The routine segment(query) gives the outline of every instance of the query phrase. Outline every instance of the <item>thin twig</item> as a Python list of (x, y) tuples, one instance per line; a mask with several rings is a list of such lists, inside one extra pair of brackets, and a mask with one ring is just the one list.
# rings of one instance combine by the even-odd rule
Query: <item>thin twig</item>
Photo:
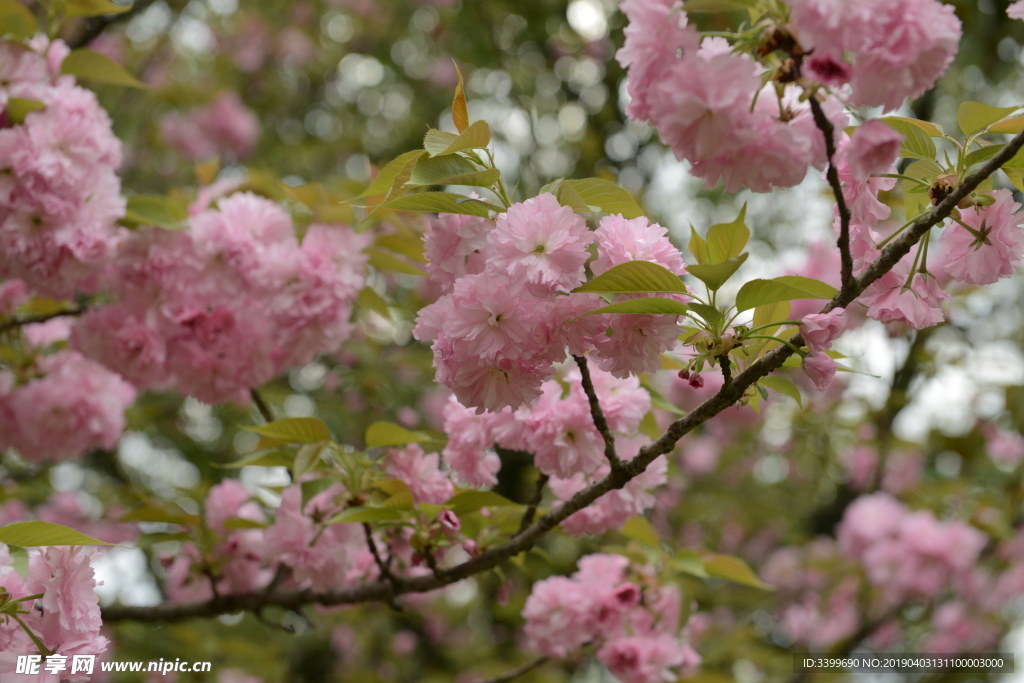
[(835, 197), (840, 221), (840, 232), (837, 242), (841, 258), (841, 281), (843, 290), (849, 290), (854, 286), (853, 267), (850, 246), (850, 229), (851, 213), (845, 199), (835, 162), (836, 151), (834, 139), (834, 127), (825, 114), (816, 97), (812, 96), (808, 100), (817, 126), (824, 135), (828, 164), (826, 176)]
[(520, 533), (528, 527), (533, 521), (538, 507), (542, 500), (544, 489), (549, 480), (549, 476), (545, 474), (541, 474), (536, 483), (534, 494), (529, 502), (526, 510), (521, 521), (519, 529), (517, 533)]
[(264, 420), (268, 423), (273, 422), (275, 419), (273, 412), (268, 404), (259, 393), (256, 389), (250, 389), (250, 395), (253, 401)]
[[(389, 563), (385, 563), (380, 554), (374, 538), (372, 529), (368, 523), (361, 523), (363, 528), (367, 544), (378, 568), (382, 579), (395, 587), (395, 578), (390, 569)], [(396, 603), (393, 595), (386, 599), (388, 603), (395, 611), (402, 612), (402, 608)]]
[(580, 370), (582, 385), (589, 401), (593, 423), (604, 440), (605, 448), (605, 456), (614, 471), (623, 465), (617, 454), (614, 437), (609, 428), (594, 387), (587, 362), (583, 356), (572, 356)]
[(507, 683), (541, 666), (549, 661), (549, 657), (541, 657), (499, 676), (482, 681), (479, 683)]
[(82, 315), (88, 310), (83, 307), (53, 313), (34, 315), (13, 319), (7, 322), (0, 324), (0, 333), (23, 326), (33, 324), (44, 323), (54, 319), (67, 316), (69, 317)]
[[(645, 470), (659, 456), (671, 452), (681, 438), (741, 399), (749, 387), (781, 366), (795, 352), (788, 346), (781, 346), (774, 349), (733, 378), (733, 382), (672, 424), (658, 440), (642, 448), (635, 457), (557, 506), (503, 544), (494, 546), (462, 563), (434, 574), (406, 578), (394, 577), (393, 583), (385, 580), (318, 593), (309, 589), (265, 596), (261, 593), (233, 594), (205, 602), (164, 604), (153, 606), (113, 606), (102, 609), (103, 621), (133, 620), (151, 622), (166, 622), (243, 610), (253, 610), (266, 603), (293, 609), (312, 603), (328, 606), (387, 601), (400, 594), (431, 591), (491, 569), (532, 547), (543, 536), (571, 515), (588, 506), (609, 491), (620, 489)], [(902, 235), (887, 246), (876, 261), (856, 280), (852, 289), (840, 291), (822, 310), (823, 314), (838, 307), (846, 307), (905, 256), (927, 230), (946, 219), (959, 202), (1024, 147), (1024, 131), (1014, 137), (1007, 145), (969, 176), (934, 208), (918, 217)], [(799, 334), (789, 340), (798, 347), (804, 343)]]

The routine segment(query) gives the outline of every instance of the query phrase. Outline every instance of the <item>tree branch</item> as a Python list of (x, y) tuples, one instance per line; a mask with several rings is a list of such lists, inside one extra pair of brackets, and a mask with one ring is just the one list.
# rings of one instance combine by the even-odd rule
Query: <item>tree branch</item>
[(532, 498), (529, 502), (520, 524), (519, 532), (521, 532), (529, 526), (533, 521), (538, 507), (542, 500), (544, 489), (549, 479), (548, 475), (541, 473), (537, 481), (534, 494)]
[(840, 232), (837, 242), (841, 258), (841, 286), (843, 290), (849, 290), (854, 286), (853, 267), (850, 249), (850, 230), (851, 212), (846, 202), (842, 187), (835, 164), (836, 149), (834, 139), (834, 127), (825, 114), (817, 98), (813, 95), (808, 99), (816, 125), (824, 135), (828, 164), (826, 176), (835, 197), (840, 221)]
[(82, 33), (72, 40), (67, 41), (71, 49), (85, 47), (113, 25), (123, 22), (139, 14), (153, 4), (156, 0), (137, 0), (131, 8), (124, 12), (104, 15), (90, 20), (86, 25)]
[(481, 681), (479, 683), (507, 683), (541, 666), (549, 661), (549, 657), (541, 657), (499, 676)]
[(42, 314), (13, 319), (7, 322), (0, 324), (0, 334), (12, 329), (27, 325), (34, 324), (44, 323), (57, 318), (68, 316), (70, 317), (83, 315), (88, 309), (83, 307), (81, 308), (71, 309), (54, 313)]
[[(643, 472), (659, 456), (670, 452), (683, 436), (741, 399), (749, 387), (781, 366), (794, 352), (792, 346), (784, 345), (774, 349), (734, 377), (733, 381), (686, 415), (671, 424), (665, 434), (653, 443), (643, 447), (635, 458), (622, 463), (605, 477), (577, 493), (504, 543), (493, 547), (460, 564), (433, 574), (407, 578), (395, 577), (393, 584), (383, 580), (319, 593), (309, 590), (270, 593), (250, 593), (221, 596), (206, 602), (171, 604), (152, 606), (114, 606), (103, 609), (103, 621), (133, 620), (151, 622), (163, 622), (218, 615), (222, 613), (256, 609), (265, 604), (295, 609), (311, 602), (327, 606), (381, 601), (386, 602), (399, 594), (430, 591), (494, 568), (512, 557), (531, 548), (540, 538), (574, 513), (588, 506), (608, 492), (618, 489)], [(885, 248), (879, 257), (850, 288), (842, 290), (823, 308), (822, 312), (849, 305), (872, 283), (894, 267), (926, 231), (946, 218), (961, 200), (1024, 146), (1024, 131), (1016, 136), (987, 162), (972, 173), (939, 204), (916, 219), (907, 230)], [(799, 334), (790, 340), (795, 347), (804, 342)]]
[(604, 440), (605, 448), (605, 456), (614, 471), (621, 467), (622, 463), (616, 452), (614, 437), (609, 428), (598, 399), (592, 380), (586, 358), (574, 355), (573, 358), (581, 372), (582, 384), (589, 401), (593, 423)]
[(268, 423), (273, 422), (275, 419), (273, 412), (270, 407), (256, 389), (250, 389), (250, 395), (253, 401), (264, 420)]

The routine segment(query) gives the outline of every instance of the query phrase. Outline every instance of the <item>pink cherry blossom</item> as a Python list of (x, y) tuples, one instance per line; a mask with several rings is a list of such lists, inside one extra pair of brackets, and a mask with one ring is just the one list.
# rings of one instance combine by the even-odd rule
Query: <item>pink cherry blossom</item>
[(167, 115), (160, 124), (162, 134), (167, 144), (194, 162), (225, 155), (241, 160), (249, 155), (257, 142), (260, 132), (259, 122), (255, 114), (244, 106), (237, 94), (228, 91), (218, 95), (208, 104), (186, 114), (174, 113)]
[(451, 498), (454, 488), (452, 483), (445, 473), (439, 469), (440, 456), (436, 453), (426, 454), (418, 444), (411, 444), (401, 449), (391, 449), (385, 457), (384, 468), (388, 475), (405, 482), (409, 487), (417, 501), (435, 504), (441, 504)]
[(603, 273), (612, 267), (631, 261), (646, 261), (661, 265), (677, 275), (686, 274), (686, 269), (681, 253), (669, 240), (667, 229), (656, 223), (651, 223), (643, 216), (629, 220), (617, 214), (603, 217), (595, 234), (598, 248), (598, 256), (591, 264), (591, 269), (595, 276)]
[(847, 323), (846, 309), (838, 308), (824, 314), (812, 314), (804, 317), (800, 325), (800, 332), (808, 349), (813, 352), (821, 352), (830, 348), (831, 342), (839, 336), (845, 330)]
[(846, 151), (846, 161), (850, 167), (852, 179), (857, 182), (864, 182), (873, 174), (886, 173), (898, 157), (903, 136), (883, 121), (871, 120), (857, 128)]
[(484, 256), (480, 253), (487, 243), (487, 236), (494, 226), (492, 222), (482, 218), (453, 214), (440, 214), (435, 220), (431, 221), (424, 237), (424, 256), (428, 259), (427, 272), (432, 280), (440, 285), (445, 293), (450, 292), (456, 279), (465, 275), (482, 273), (485, 265)]
[(1024, 0), (1014, 0), (1007, 8), (1007, 15), (1013, 19), (1024, 20)]
[[(1016, 214), (1021, 205), (1013, 201), (1011, 191), (999, 188), (991, 193), (996, 202), (988, 206), (977, 206), (960, 210), (960, 219), (964, 225), (953, 221), (940, 235), (940, 242), (947, 255), (946, 272), (958, 281), (981, 285), (991, 284), (1014, 273), (1024, 257), (1024, 225)], [(968, 226), (974, 233), (963, 226)]]
[(803, 360), (803, 369), (819, 391), (826, 389), (832, 382), (838, 369), (837, 363), (827, 354), (822, 351), (812, 353)]
[(514, 205), (497, 217), (494, 230), (488, 234), (488, 246), (484, 251), (487, 273), (510, 277), (512, 282), (532, 285), (539, 292), (566, 292), (581, 284), (585, 279), (584, 265), (589, 257), (587, 247), (594, 239), (583, 218), (568, 207), (561, 206), (553, 195), (546, 193)]
[(922, 329), (942, 322), (944, 317), (940, 307), (941, 302), (951, 297), (939, 288), (933, 276), (921, 273), (914, 273), (910, 282), (910, 287), (906, 286), (906, 270), (900, 267), (902, 262), (895, 269), (887, 273), (869, 287), (862, 296), (860, 300), (869, 307), (868, 315), (874, 319), (884, 323), (895, 322), (904, 322), (913, 329)]

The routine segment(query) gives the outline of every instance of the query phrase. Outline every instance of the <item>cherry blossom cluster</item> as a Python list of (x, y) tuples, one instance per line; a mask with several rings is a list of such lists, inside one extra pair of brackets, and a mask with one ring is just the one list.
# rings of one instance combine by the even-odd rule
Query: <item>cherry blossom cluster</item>
[[(121, 143), (111, 131), (111, 121), (92, 92), (77, 85), (73, 76), (61, 75), (61, 64), (70, 49), (62, 42), (39, 37), (27, 44), (0, 41), (0, 244), (0, 278), (24, 280), (32, 291), (52, 297), (67, 298), (79, 291), (92, 292), (99, 286), (98, 276), (116, 247), (118, 236), (116, 221), (124, 215), (126, 205), (120, 195), (120, 181), (115, 172), (122, 159)], [(41, 109), (27, 112), (21, 124), (12, 119), (13, 103), (26, 102)]]
[(481, 218), (445, 215), (432, 223), (425, 238), (425, 252), (429, 260), (428, 272), (444, 293), (436, 302), (420, 310), (414, 334), (417, 339), (432, 341), (437, 380), (452, 390), (463, 406), (494, 412), (533, 404), (541, 396), (543, 383), (554, 375), (554, 366), (570, 354), (591, 356), (599, 367), (619, 377), (660, 369), (659, 353), (675, 347), (678, 328), (673, 315), (584, 315), (603, 306), (598, 296), (570, 291), (584, 282), (589, 246), (596, 242), (597, 258), (589, 265), (595, 276), (630, 260), (653, 261), (680, 275), (686, 272), (680, 252), (668, 241), (666, 229), (643, 218), (628, 220), (618, 215), (605, 216), (595, 232), (589, 232), (584, 219), (546, 193), (512, 206), (493, 223)]
[(318, 353), (334, 351), (349, 336), (351, 305), (364, 281), (365, 249), (370, 237), (337, 224), (311, 224), (300, 244), (291, 217), (276, 203), (250, 193), (238, 193), (222, 198), (216, 207), (198, 211), (183, 232), (147, 227), (126, 238), (115, 259), (110, 280), (117, 302), (88, 312), (75, 327), (71, 344), (84, 354), (115, 370), (138, 388), (174, 389), (209, 403), (228, 401), (247, 402), (249, 389), (264, 384), (284, 370), (309, 361)]
[(626, 557), (607, 554), (593, 554), (580, 559), (577, 572), (570, 577), (554, 577), (536, 583), (523, 610), (526, 635), (532, 646), (547, 656), (563, 658), (585, 646), (593, 647), (597, 658), (623, 683), (656, 683), (675, 679), (677, 675), (673, 670), (698, 666), (701, 658), (689, 645), (680, 629), (681, 598), (676, 588), (658, 585), (647, 568), (632, 567)]
[[(98, 597), (94, 590), (96, 583), (88, 554), (79, 547), (49, 547), (30, 551), (27, 576), (23, 579), (14, 566), (13, 559), (6, 545), (0, 544), (0, 665), (0, 675), (6, 680), (15, 676), (17, 656), (40, 651), (33, 637), (50, 653), (68, 657), (78, 654), (98, 654), (106, 651), (110, 641), (100, 634), (101, 618)], [(85, 681), (90, 679), (89, 674), (48, 673), (44, 671), (35, 679), (49, 683)], [(17, 616), (21, 623), (5, 608), (26, 610)], [(42, 594), (41, 597), (14, 604), (17, 600)]]
[(160, 124), (161, 132), (167, 144), (185, 157), (193, 161), (200, 161), (223, 156), (239, 159), (248, 157), (260, 136), (260, 124), (254, 113), (247, 109), (235, 92), (225, 92), (217, 95), (210, 103), (184, 114), (175, 112), (164, 117)]
[[(764, 68), (749, 55), (735, 52), (726, 40), (717, 36), (701, 39), (678, 0), (625, 0), (620, 7), (629, 20), (624, 32), (627, 40), (616, 56), (620, 64), (628, 69), (629, 117), (640, 122), (650, 122), (679, 159), (692, 162), (692, 172), (712, 187), (721, 179), (730, 193), (745, 188), (763, 193), (777, 187), (790, 187), (802, 181), (809, 165), (824, 171), (827, 161), (824, 140), (806, 103), (800, 101), (801, 89), (792, 83), (784, 86), (764, 85), (761, 75)], [(849, 122), (841, 102), (829, 97), (822, 106), (836, 130), (842, 130)]]
[[(548, 380), (541, 386), (541, 395), (534, 406), (479, 415), (452, 396), (444, 409), (445, 431), (450, 436), (442, 456), (450, 468), (464, 483), (476, 486), (496, 485), (501, 463), (493, 446), (532, 453), (538, 470), (550, 477), (549, 484), (557, 500), (564, 501), (609, 473), (610, 467), (605, 457), (605, 442), (594, 425), (588, 398), (583, 388), (580, 373), (575, 369), (564, 374), (562, 381)], [(628, 519), (653, 507), (655, 500), (651, 492), (667, 481), (667, 461), (660, 456), (639, 476), (567, 518), (561, 525), (567, 532), (575, 534), (599, 534), (607, 530), (620, 528)], [(591, 377), (610, 430), (615, 435), (618, 454), (624, 460), (631, 460), (649, 440), (638, 432), (639, 424), (651, 407), (650, 396), (635, 377), (620, 379), (599, 370), (591, 370)]]

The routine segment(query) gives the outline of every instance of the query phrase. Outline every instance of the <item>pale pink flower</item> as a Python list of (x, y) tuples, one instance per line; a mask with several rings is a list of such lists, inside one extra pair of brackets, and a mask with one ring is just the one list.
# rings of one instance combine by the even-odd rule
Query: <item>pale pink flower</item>
[(0, 415), (6, 415), (4, 432), (0, 433), (0, 448), (11, 446), (27, 459), (37, 461), (74, 458), (93, 448), (112, 448), (118, 441), (125, 427), (124, 411), (134, 402), (136, 393), (133, 387), (113, 373), (73, 351), (61, 351), (55, 355), (38, 357), (37, 366), (42, 376), (6, 393), (0, 390)]
[(603, 273), (612, 267), (631, 261), (643, 261), (655, 263), (664, 267), (679, 276), (687, 273), (681, 252), (669, 241), (667, 229), (656, 223), (651, 223), (643, 216), (629, 220), (617, 214), (603, 217), (595, 234), (598, 250), (598, 256), (591, 264), (591, 270), (595, 276)]
[(1013, 19), (1024, 20), (1024, 0), (1014, 0), (1007, 8), (1007, 15)]
[(613, 674), (623, 683), (666, 683), (677, 679), (677, 675), (670, 670), (680, 666), (693, 658), (690, 648), (682, 644), (678, 638), (667, 635), (653, 636), (623, 636), (607, 642), (597, 653), (597, 659), (606, 665)]
[(210, 488), (204, 505), (205, 511), (205, 521), (210, 528), (220, 534), (225, 534), (231, 531), (224, 526), (227, 521), (234, 518), (249, 520), (255, 522), (264, 522), (265, 518), (259, 506), (253, 499), (253, 494), (236, 479), (226, 479)]
[(419, 444), (409, 444), (403, 448), (389, 450), (384, 461), (384, 468), (388, 475), (406, 483), (417, 501), (440, 505), (452, 497), (454, 486), (445, 473), (439, 469), (440, 457), (437, 453), (426, 454)]
[(41, 628), (43, 638), (52, 643), (59, 643), (91, 637), (97, 635), (102, 624), (98, 597), (94, 590), (96, 583), (88, 555), (76, 547), (49, 547), (41, 553), (30, 556), (26, 587), (32, 593), (44, 593), (40, 601), (43, 609)]
[(430, 278), (441, 286), (443, 292), (450, 292), (456, 279), (465, 275), (482, 273), (485, 266), (484, 256), (480, 253), (487, 243), (487, 236), (494, 226), (492, 222), (483, 218), (454, 214), (439, 214), (437, 218), (430, 222), (424, 238), (424, 255), (428, 261), (426, 268)]
[(522, 615), (526, 622), (525, 632), (533, 647), (548, 656), (562, 658), (580, 647), (592, 637), (587, 628), (587, 606), (589, 602), (587, 593), (579, 583), (565, 577), (554, 577), (535, 583), (524, 607)]
[(838, 369), (838, 364), (826, 353), (821, 351), (812, 353), (803, 359), (803, 368), (808, 377), (812, 380), (818, 390), (822, 391), (828, 387), (833, 380)]
[(1013, 201), (1011, 191), (999, 188), (991, 193), (996, 202), (988, 206), (978, 206), (960, 210), (960, 220), (976, 232), (971, 232), (961, 224), (953, 221), (941, 234), (940, 243), (947, 252), (946, 272), (959, 281), (981, 285), (991, 284), (1014, 273), (1024, 257), (1024, 231), (1021, 220), (1015, 215), (1021, 205)]
[(812, 352), (822, 352), (830, 348), (832, 342), (845, 330), (847, 323), (846, 311), (841, 307), (824, 314), (814, 314), (805, 316), (800, 325), (800, 332), (808, 349)]
[(909, 287), (905, 286), (906, 278), (906, 270), (898, 267), (888, 273), (871, 285), (862, 296), (860, 300), (869, 307), (868, 315), (879, 322), (904, 322), (913, 329), (922, 329), (942, 322), (944, 317), (940, 307), (941, 302), (951, 297), (939, 288), (933, 276), (921, 273), (914, 273)]
[(1024, 438), (1018, 432), (1005, 430), (989, 424), (983, 427), (982, 432), (985, 436), (988, 455), (994, 462), (1005, 467), (1013, 467), (1020, 463), (1024, 456)]
[(610, 329), (613, 334), (599, 336), (595, 341), (597, 349), (594, 359), (601, 369), (619, 378), (623, 378), (644, 372), (657, 372), (662, 367), (660, 354), (675, 347), (680, 331), (676, 316), (668, 315), (625, 314), (607, 314), (592, 317), (601, 319), (606, 329)]
[(512, 282), (534, 285), (537, 292), (566, 292), (581, 284), (585, 280), (584, 265), (589, 257), (588, 246), (594, 239), (594, 235), (587, 229), (585, 220), (568, 207), (561, 206), (553, 195), (546, 193), (513, 206), (497, 217), (494, 228), (488, 235), (488, 247), (484, 250), (487, 272), (511, 278)]
[(850, 167), (852, 179), (857, 182), (864, 182), (874, 174), (887, 173), (899, 155), (900, 147), (903, 136), (881, 120), (869, 120), (856, 129), (846, 150), (846, 162)]
[(195, 161), (226, 155), (239, 159), (245, 158), (252, 152), (260, 133), (260, 124), (255, 114), (244, 106), (237, 94), (230, 92), (220, 93), (208, 104), (184, 115), (176, 112), (165, 116), (161, 123), (161, 132), (167, 144), (184, 156)]

